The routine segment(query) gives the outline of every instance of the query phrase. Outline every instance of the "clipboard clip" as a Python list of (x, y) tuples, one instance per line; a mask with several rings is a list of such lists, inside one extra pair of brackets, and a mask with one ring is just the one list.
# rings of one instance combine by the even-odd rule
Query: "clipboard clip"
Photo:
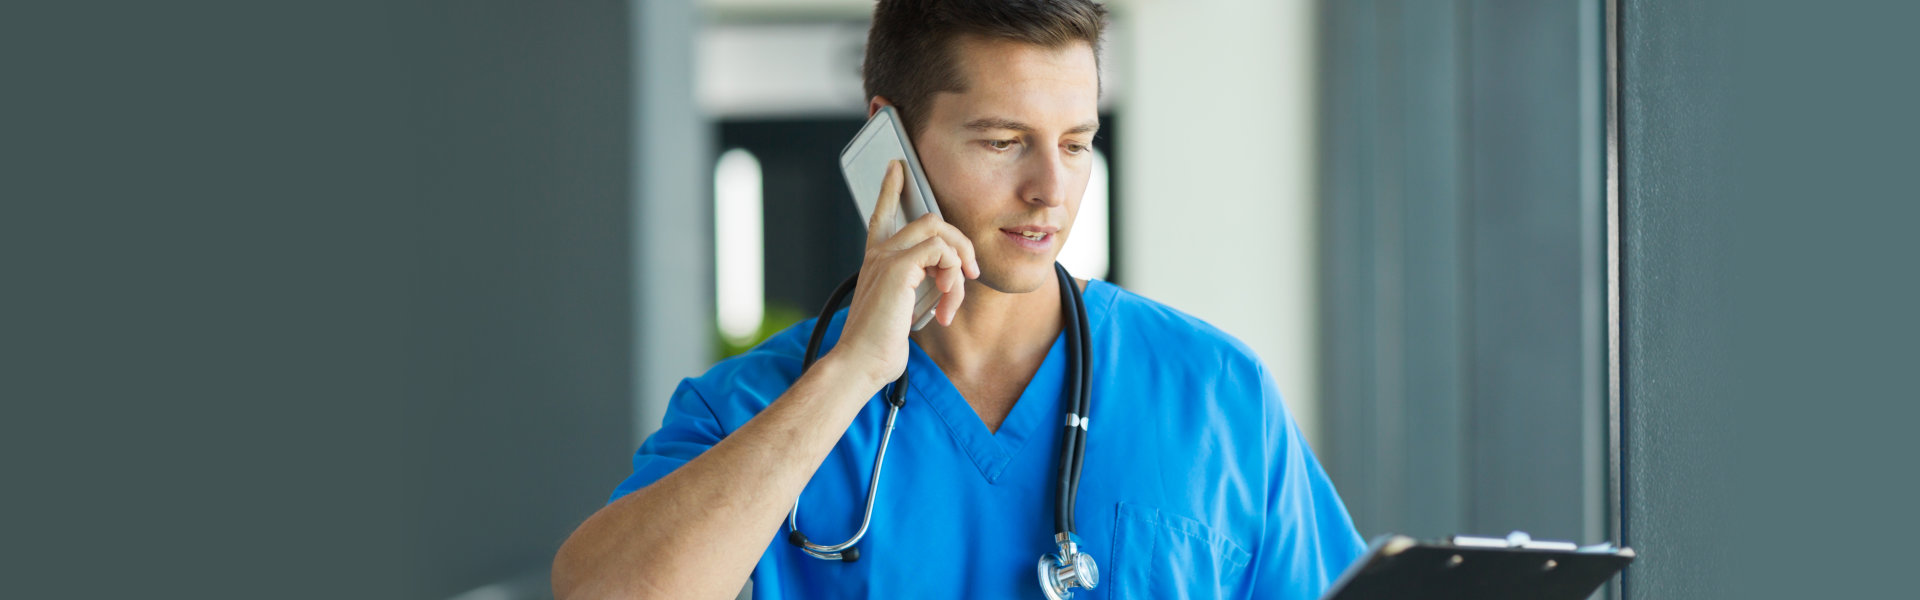
[(1517, 530), (1510, 533), (1504, 538), (1458, 535), (1450, 536), (1446, 541), (1455, 547), (1476, 548), (1521, 549), (1560, 551), (1594, 554), (1613, 554), (1621, 551), (1612, 542), (1606, 542), (1583, 547), (1569, 541), (1535, 540), (1526, 532)]

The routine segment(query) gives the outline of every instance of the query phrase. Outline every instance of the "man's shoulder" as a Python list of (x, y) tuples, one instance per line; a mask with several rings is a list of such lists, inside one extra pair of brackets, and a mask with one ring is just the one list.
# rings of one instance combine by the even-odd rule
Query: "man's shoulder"
[[(808, 318), (770, 336), (747, 351), (718, 361), (702, 374), (688, 379), (688, 384), (710, 401), (729, 392), (748, 391), (750, 396), (778, 395), (799, 378), (805, 347), (816, 319)], [(829, 332), (829, 343), (834, 332)]]
[(1180, 350), (1172, 356), (1192, 358), (1204, 365), (1217, 368), (1222, 363), (1256, 369), (1262, 368), (1257, 354), (1241, 340), (1203, 319), (1133, 291), (1108, 283), (1114, 289), (1109, 321), (1110, 334), (1129, 347), (1135, 344)]
[[(1259, 355), (1238, 338), (1203, 319), (1140, 294), (1115, 287), (1106, 340), (1115, 346), (1103, 355), (1112, 357), (1109, 372), (1127, 383), (1135, 393), (1121, 395), (1144, 401), (1133, 405), (1147, 411), (1157, 411), (1161, 418), (1184, 423), (1193, 428), (1225, 427), (1246, 435), (1265, 435), (1271, 415), (1286, 413), (1271, 377)], [(1181, 402), (1155, 402), (1147, 399), (1178, 397)], [(1210, 416), (1231, 415), (1227, 419), (1203, 418)]]

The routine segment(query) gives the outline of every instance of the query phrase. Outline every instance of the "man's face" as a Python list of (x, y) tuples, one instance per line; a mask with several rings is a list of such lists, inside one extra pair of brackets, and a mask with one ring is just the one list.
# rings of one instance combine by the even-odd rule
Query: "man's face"
[(972, 240), (981, 269), (980, 283), (1001, 293), (1026, 293), (1051, 285), (1053, 264), (1069, 234), (1089, 180), (1092, 164), (1092, 141), (1098, 126), (1098, 72), (1092, 48), (1083, 42), (1052, 49), (1018, 42), (965, 37), (955, 41), (955, 55), (968, 91), (936, 93), (928, 105), (921, 128), (912, 139), (945, 220)]

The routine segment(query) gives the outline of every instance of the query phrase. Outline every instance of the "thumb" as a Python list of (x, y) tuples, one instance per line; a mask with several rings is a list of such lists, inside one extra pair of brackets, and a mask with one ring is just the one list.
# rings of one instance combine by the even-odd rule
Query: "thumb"
[(874, 243), (891, 237), (895, 232), (885, 230), (892, 229), (900, 210), (900, 197), (903, 185), (903, 165), (900, 160), (889, 162), (868, 228), (868, 241), (870, 246)]

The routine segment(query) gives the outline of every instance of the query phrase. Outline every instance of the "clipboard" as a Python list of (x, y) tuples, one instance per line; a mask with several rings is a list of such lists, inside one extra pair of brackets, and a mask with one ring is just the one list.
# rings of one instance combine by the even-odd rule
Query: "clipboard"
[(1610, 543), (1581, 547), (1569, 542), (1532, 540), (1526, 533), (1516, 531), (1505, 538), (1454, 536), (1440, 542), (1420, 542), (1406, 536), (1388, 535), (1374, 539), (1366, 553), (1343, 573), (1321, 600), (1583, 600), (1635, 559), (1631, 548), (1616, 548)]

